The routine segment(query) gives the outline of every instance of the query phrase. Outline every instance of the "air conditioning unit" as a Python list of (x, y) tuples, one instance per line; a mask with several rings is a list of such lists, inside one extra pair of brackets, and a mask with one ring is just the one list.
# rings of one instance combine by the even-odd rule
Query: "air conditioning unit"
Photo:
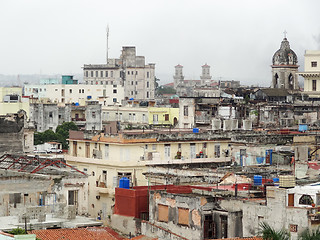
[(145, 157), (144, 156), (140, 156), (140, 161), (144, 161), (145, 159)]

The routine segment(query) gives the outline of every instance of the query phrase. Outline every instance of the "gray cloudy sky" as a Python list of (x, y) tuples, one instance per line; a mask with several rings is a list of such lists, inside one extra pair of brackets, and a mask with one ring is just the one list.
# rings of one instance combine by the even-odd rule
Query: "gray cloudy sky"
[(211, 65), (211, 73), (214, 79), (226, 80), (230, 79), (239, 80), (244, 84), (256, 84), (269, 86), (271, 77), (270, 67), (272, 55), (279, 47), (285, 29), (292, 49), (297, 53), (301, 72), (303, 68), (303, 54), (306, 49), (320, 49), (320, 1), (316, 0), (211, 0), (135, 0), (110, 1), (103, 0), (0, 0), (0, 56), (0, 74), (71, 74), (82, 73), (82, 64), (105, 63), (106, 37), (106, 25), (110, 26), (109, 57), (118, 58), (122, 46), (137, 46), (137, 54), (146, 56), (146, 61), (156, 63), (156, 74), (162, 83), (171, 82), (175, 64), (180, 64), (184, 66), (185, 79), (198, 79), (204, 62)]

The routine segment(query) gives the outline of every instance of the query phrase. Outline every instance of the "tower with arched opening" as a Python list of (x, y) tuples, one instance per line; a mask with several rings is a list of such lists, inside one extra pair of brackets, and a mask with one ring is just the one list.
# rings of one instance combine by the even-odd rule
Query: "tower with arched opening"
[(290, 48), (289, 42), (286, 37), (285, 37), (281, 43), (280, 49), (275, 52), (272, 59), (272, 81), (271, 88), (281, 88), (289, 90), (297, 90), (299, 89), (297, 72), (299, 67), (296, 53)]

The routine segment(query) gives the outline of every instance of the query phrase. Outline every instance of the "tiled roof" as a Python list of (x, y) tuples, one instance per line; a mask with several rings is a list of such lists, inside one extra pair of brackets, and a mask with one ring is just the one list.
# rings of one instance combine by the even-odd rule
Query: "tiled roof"
[(236, 238), (231, 238), (217, 239), (218, 240), (263, 240), (263, 238), (261, 237), (254, 237), (244, 238), (234, 237)]
[(158, 240), (158, 238), (156, 238), (148, 237), (144, 235), (139, 235), (141, 236), (138, 236), (130, 239), (133, 240)]
[(39, 230), (35, 230), (29, 231), (29, 233), (36, 234), (36, 237), (41, 239), (42, 240), (55, 240), (59, 239), (68, 240), (94, 240), (98, 239), (105, 240), (103, 239), (112, 240), (123, 240), (125, 239), (109, 228), (108, 228), (89, 227), (91, 228), (84, 228), (62, 229), (57, 229)]

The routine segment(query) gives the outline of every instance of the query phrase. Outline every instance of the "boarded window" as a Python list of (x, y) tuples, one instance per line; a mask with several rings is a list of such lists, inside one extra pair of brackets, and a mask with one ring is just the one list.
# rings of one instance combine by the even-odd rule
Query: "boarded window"
[(159, 204), (158, 207), (158, 221), (164, 222), (168, 222), (168, 206), (162, 205)]
[(182, 208), (178, 208), (178, 223), (182, 225), (189, 225), (189, 209)]

